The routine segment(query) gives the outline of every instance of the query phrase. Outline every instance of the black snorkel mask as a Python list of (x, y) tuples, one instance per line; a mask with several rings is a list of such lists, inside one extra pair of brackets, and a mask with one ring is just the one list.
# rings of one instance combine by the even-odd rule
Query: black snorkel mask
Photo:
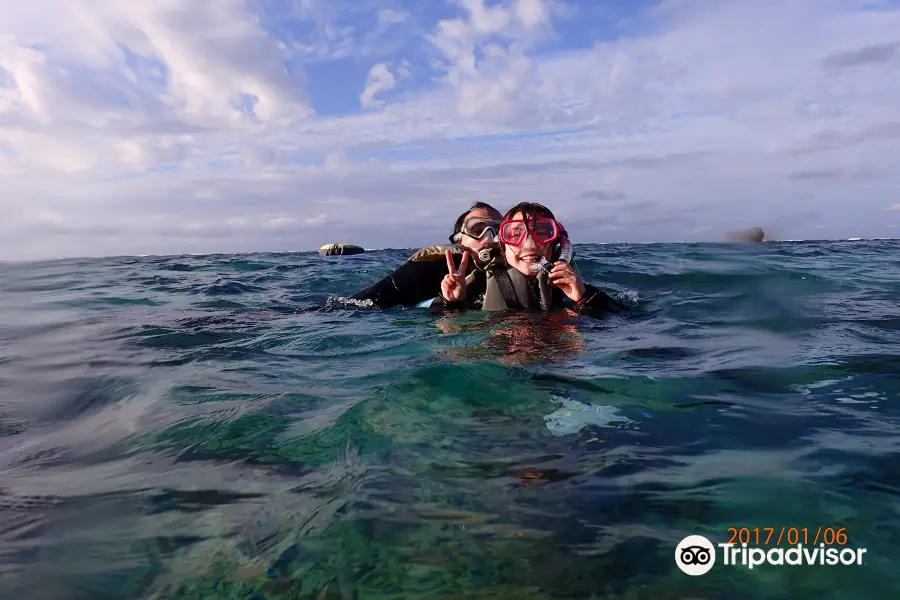
[(487, 217), (469, 217), (463, 223), (460, 230), (449, 237), (450, 241), (455, 244), (459, 244), (464, 234), (475, 239), (486, 240), (491, 246), (483, 249), (478, 252), (478, 259), (484, 262), (489, 262), (494, 255), (499, 246), (499, 233), (501, 221), (496, 219), (492, 219)]

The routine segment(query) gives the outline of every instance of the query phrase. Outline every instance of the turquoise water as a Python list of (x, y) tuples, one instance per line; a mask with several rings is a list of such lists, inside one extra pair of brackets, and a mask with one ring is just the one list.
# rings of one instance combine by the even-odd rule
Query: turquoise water
[[(895, 563), (900, 539), (900, 403), (900, 241), (719, 245), (577, 246), (579, 268), (588, 280), (638, 305), (638, 316), (597, 320), (569, 315), (433, 314), (423, 309), (372, 310), (339, 302), (392, 270), (410, 251), (381, 251), (353, 257), (277, 254), (117, 258), (0, 265), (0, 596), (50, 599), (275, 598), (654, 598), (896, 598), (900, 579)], [(862, 566), (715, 566), (706, 576), (688, 577), (674, 563), (675, 546), (688, 534), (727, 543), (730, 528), (800, 528), (844, 530), (848, 547), (867, 548)]]

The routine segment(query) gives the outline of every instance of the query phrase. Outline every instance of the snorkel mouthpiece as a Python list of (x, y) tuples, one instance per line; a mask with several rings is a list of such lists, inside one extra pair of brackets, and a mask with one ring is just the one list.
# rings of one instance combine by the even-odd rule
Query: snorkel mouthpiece
[(534, 263), (529, 266), (530, 270), (534, 273), (543, 273), (548, 275), (552, 269), (552, 264), (546, 258), (542, 258), (539, 263)]
[[(560, 254), (558, 260), (564, 262), (571, 263), (573, 255), (573, 249), (566, 235), (560, 244)], [(548, 276), (553, 267), (553, 264), (545, 258), (542, 258), (540, 262), (530, 265), (530, 270), (534, 273), (545, 272)]]
[(500, 240), (498, 234), (493, 227), (487, 227), (481, 237), (489, 236), (488, 239), (490, 244), (491, 245), (478, 251), (477, 255), (480, 261), (486, 264), (490, 263), (499, 258), (499, 250)]

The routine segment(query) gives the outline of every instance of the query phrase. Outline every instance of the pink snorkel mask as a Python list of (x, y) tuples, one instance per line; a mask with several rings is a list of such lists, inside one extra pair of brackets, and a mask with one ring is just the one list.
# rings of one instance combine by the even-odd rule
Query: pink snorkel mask
[[(558, 246), (555, 250), (554, 255), (558, 254), (557, 260), (572, 262), (573, 250), (569, 241), (567, 232), (562, 224), (551, 218), (537, 218), (526, 222), (521, 219), (504, 221), (500, 226), (500, 240), (503, 244), (517, 247), (522, 245), (529, 233), (537, 244), (545, 245), (554, 243)], [(553, 263), (545, 258), (539, 262), (530, 266), (533, 273), (543, 272), (548, 275), (553, 267)]]

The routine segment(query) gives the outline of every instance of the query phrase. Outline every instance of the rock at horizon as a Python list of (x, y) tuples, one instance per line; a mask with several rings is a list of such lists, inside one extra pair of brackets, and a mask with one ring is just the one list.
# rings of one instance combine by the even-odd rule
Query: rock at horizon
[(727, 235), (730, 241), (742, 243), (761, 243), (765, 237), (765, 233), (761, 227), (754, 227), (753, 228), (731, 232)]

